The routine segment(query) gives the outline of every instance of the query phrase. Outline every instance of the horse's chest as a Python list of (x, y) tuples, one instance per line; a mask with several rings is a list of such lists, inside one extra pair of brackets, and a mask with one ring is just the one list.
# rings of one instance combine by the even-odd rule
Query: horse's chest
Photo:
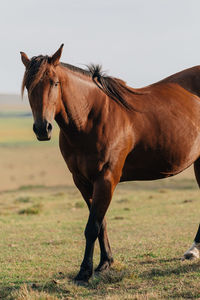
[(104, 161), (98, 159), (98, 155), (92, 154), (78, 153), (72, 153), (68, 158), (66, 162), (71, 172), (76, 174), (80, 174), (89, 180), (91, 180), (95, 178), (99, 172), (101, 172), (102, 169), (104, 164)]

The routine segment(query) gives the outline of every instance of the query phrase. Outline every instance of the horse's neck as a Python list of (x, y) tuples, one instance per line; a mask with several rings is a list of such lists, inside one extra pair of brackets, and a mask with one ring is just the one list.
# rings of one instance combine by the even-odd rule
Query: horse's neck
[(67, 77), (61, 82), (62, 88), (62, 111), (61, 113), (65, 121), (65, 125), (69, 125), (74, 127), (78, 131), (84, 130), (88, 117), (88, 115), (92, 108), (93, 102), (94, 97), (90, 96), (93, 94), (98, 93), (98, 90), (93, 82), (91, 78), (85, 76), (80, 74), (80, 75), (75, 73), (71, 71), (65, 71), (63, 76)]

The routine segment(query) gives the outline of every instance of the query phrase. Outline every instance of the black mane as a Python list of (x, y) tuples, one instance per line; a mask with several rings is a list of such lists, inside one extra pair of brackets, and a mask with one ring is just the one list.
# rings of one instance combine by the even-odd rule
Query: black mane
[[(65, 63), (61, 63), (62, 66), (72, 71), (92, 78), (93, 81), (97, 86), (100, 89), (108, 96), (128, 110), (135, 110), (134, 108), (127, 100), (130, 94), (138, 95), (142, 93), (128, 87), (124, 81), (117, 78), (111, 77), (102, 72), (102, 69), (100, 65), (94, 65), (92, 64), (88, 66), (88, 69), (84, 69)], [(30, 93), (41, 79), (46, 69), (48, 63), (51, 63), (51, 57), (41, 55), (36, 57), (36, 56), (32, 58), (26, 71), (24, 77), (22, 87), (22, 95), (25, 86), (29, 88)]]
[(134, 110), (133, 106), (127, 102), (126, 98), (130, 93), (132, 94), (136, 94), (137, 95), (142, 93), (137, 92), (132, 89), (129, 88), (124, 81), (117, 78), (112, 77), (108, 76), (102, 71), (102, 67), (100, 65), (96, 65), (92, 64), (88, 66), (88, 70), (77, 67), (69, 64), (63, 63), (61, 63), (61, 65), (75, 72), (91, 77), (96, 85), (108, 96), (114, 100), (116, 102), (121, 105), (125, 108), (129, 110)]
[(130, 110), (134, 109), (131, 104), (129, 104), (125, 98), (127, 97), (127, 91), (128, 93), (137, 94), (131, 90), (127, 87), (125, 82), (119, 79), (112, 77), (104, 75), (106, 74), (102, 71), (102, 67), (99, 65), (91, 65), (89, 66), (88, 67), (90, 72), (92, 76), (92, 78), (95, 83), (102, 91), (116, 102), (121, 105), (125, 108), (129, 110)]

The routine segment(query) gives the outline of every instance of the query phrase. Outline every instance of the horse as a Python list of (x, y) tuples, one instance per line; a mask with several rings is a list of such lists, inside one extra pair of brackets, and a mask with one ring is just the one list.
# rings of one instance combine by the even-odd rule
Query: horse
[[(60, 61), (63, 45), (51, 56), (36, 55), (30, 59), (24, 52), (20, 52), (25, 71), (22, 86), (22, 96), (26, 87), (34, 121), (33, 130), (38, 140), (43, 141), (50, 140), (53, 127), (52, 122), (56, 121), (60, 129), (59, 142), (60, 151), (72, 175), (75, 185), (79, 190), (89, 209), (89, 217), (85, 229), (85, 236), (86, 242), (84, 256), (78, 273), (74, 280), (78, 282), (88, 282), (93, 273), (93, 254), (95, 241), (98, 237), (100, 249), (100, 261), (95, 271), (101, 272), (109, 268), (113, 263), (113, 258), (107, 232), (105, 215), (111, 201), (116, 186), (119, 182), (137, 180), (154, 180), (164, 178), (178, 174), (193, 164), (197, 182), (200, 187), (200, 65), (182, 71), (151, 85), (137, 89), (128, 86), (123, 80), (109, 76), (102, 72), (99, 65), (90, 65), (86, 70)], [(184, 259), (199, 258), (200, 242), (200, 225), (199, 226), (193, 244), (183, 255)]]

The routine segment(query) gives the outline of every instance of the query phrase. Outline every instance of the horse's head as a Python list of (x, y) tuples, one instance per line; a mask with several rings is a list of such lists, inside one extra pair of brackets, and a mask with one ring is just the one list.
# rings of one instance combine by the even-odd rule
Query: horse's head
[(43, 141), (51, 139), (52, 123), (56, 115), (60, 112), (61, 98), (61, 87), (57, 69), (62, 52), (63, 43), (60, 48), (51, 57), (47, 56), (36, 56), (29, 60), (28, 56), (24, 52), (20, 52), (22, 61), (26, 68), (22, 85), (22, 95), (25, 87), (26, 87), (28, 92), (28, 96), (33, 115), (34, 120), (33, 129), (36, 135), (38, 140)]

